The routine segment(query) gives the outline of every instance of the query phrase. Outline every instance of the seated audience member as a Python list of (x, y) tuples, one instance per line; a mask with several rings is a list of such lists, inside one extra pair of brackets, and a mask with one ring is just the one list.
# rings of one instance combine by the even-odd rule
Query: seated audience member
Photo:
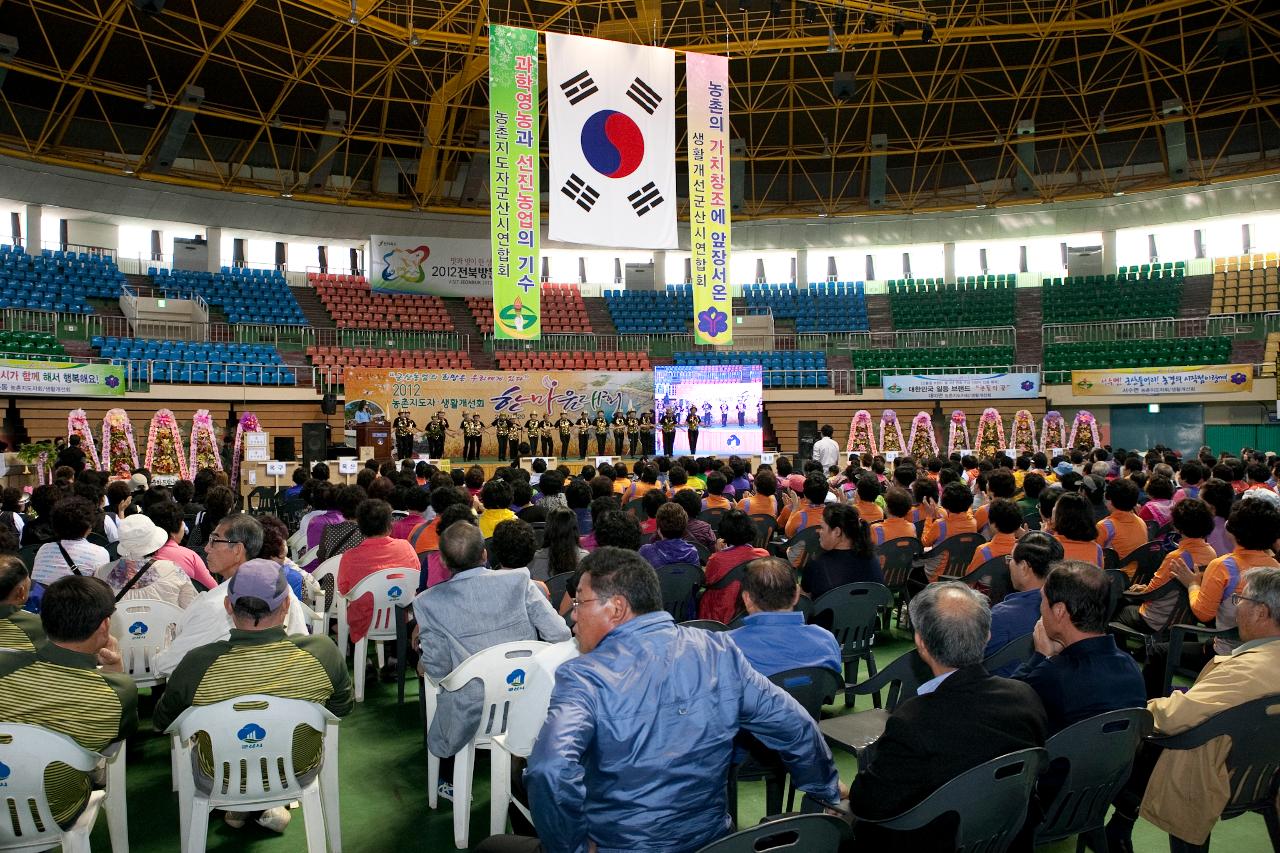
[(193, 551), (180, 544), (187, 531), (181, 507), (173, 501), (165, 501), (152, 505), (145, 514), (156, 526), (166, 533), (166, 542), (155, 554), (156, 559), (170, 561), (198, 586), (197, 591), (212, 589), (217, 583), (209, 572), (203, 559)]
[(590, 486), (586, 480), (574, 479), (567, 484), (564, 491), (568, 508), (574, 513), (578, 526), (579, 535), (585, 535), (591, 532), (592, 527), (590, 506), (592, 498)]
[[(467, 657), (495, 645), (523, 640), (568, 641), (571, 636), (563, 618), (552, 608), (545, 594), (531, 581), (526, 570), (495, 571), (485, 567), (487, 556), (484, 537), (476, 525), (454, 523), (440, 535), (440, 555), (451, 578), (419, 594), (412, 603), (420, 634), (421, 666), (428, 677), (438, 683)], [(442, 692), (428, 732), (428, 747), (437, 757), (453, 756), (473, 736), (479, 724), (484, 686), (477, 680), (454, 692)]]
[(429, 492), (418, 486), (412, 485), (404, 488), (403, 495), (403, 501), (407, 512), (403, 517), (398, 519), (393, 523), (392, 534), (393, 538), (408, 540), (411, 532), (426, 522), (425, 514), (431, 507), (431, 497)]
[(1206, 469), (1198, 462), (1194, 460), (1190, 460), (1183, 463), (1178, 469), (1177, 478), (1180, 485), (1174, 495), (1173, 501), (1174, 505), (1189, 498), (1199, 498), (1201, 486), (1207, 475)]
[[(131, 678), (123, 674), (117, 640), (110, 634), (110, 618), (116, 606), (108, 585), (93, 577), (67, 576), (51, 584), (44, 592), (40, 621), (48, 640), (34, 651), (0, 653), (0, 720), (9, 723), (34, 725), (69, 737), (85, 749), (98, 751), (135, 733), (138, 724), (137, 691)], [(92, 787), (91, 777), (60, 764), (52, 764), (45, 776), (45, 790), (54, 820), (62, 827), (70, 827), (88, 802)]]
[(34, 651), (43, 645), (46, 638), (38, 616), (23, 609), (27, 602), (32, 588), (32, 582), (29, 571), (21, 559), (14, 555), (0, 555), (0, 649), (10, 649), (20, 651)]
[(263, 543), (257, 558), (270, 560), (281, 567), (284, 571), (291, 590), (299, 600), (309, 605), (313, 603), (321, 592), (320, 583), (314, 580), (309, 572), (304, 571), (290, 558), (288, 544), (288, 529), (284, 522), (272, 515), (258, 515), (258, 520), (263, 529)]
[(730, 637), (755, 669), (766, 677), (788, 670), (807, 667), (825, 667), (841, 674), (843, 665), (840, 645), (829, 631), (817, 625), (806, 625), (804, 615), (794, 609), (801, 593), (792, 566), (784, 560), (774, 557), (753, 559), (745, 564), (741, 592), (743, 604), (747, 614), (741, 627), (729, 632)]
[[(1138, 487), (1129, 479), (1117, 478), (1106, 485), (1106, 499), (1110, 514), (1096, 524), (1096, 541), (1101, 547), (1114, 549), (1118, 557), (1125, 557), (1148, 542), (1147, 524), (1134, 512), (1138, 499)], [(1132, 581), (1137, 566), (1136, 561), (1120, 567)]]
[(21, 547), (38, 547), (57, 538), (52, 526), (52, 511), (55, 504), (62, 499), (63, 493), (57, 486), (47, 484), (36, 487), (31, 494), (29, 509), (34, 514), (34, 518), (29, 518), (23, 529), (20, 539)]
[(1097, 527), (1089, 501), (1078, 493), (1064, 491), (1053, 505), (1052, 531), (1063, 546), (1065, 559), (1086, 562), (1101, 568), (1104, 564), (1103, 547), (1097, 543)]
[[(687, 531), (684, 538), (696, 546), (701, 546), (710, 552), (715, 550), (717, 536), (715, 530), (705, 521), (696, 517), (701, 510), (701, 500), (695, 491), (688, 489), (682, 489), (673, 493), (672, 502), (684, 509), (688, 517)], [(678, 467), (672, 468), (673, 472), (682, 469)]]
[[(354, 696), (346, 662), (331, 639), (317, 635), (286, 635), (287, 610), (296, 605), (282, 567), (268, 559), (253, 559), (242, 564), (229, 582), (222, 605), (233, 626), (227, 639), (205, 645), (188, 653), (170, 676), (152, 717), (153, 727), (162, 733), (186, 708), (214, 704), (251, 694), (262, 694), (323, 704), (329, 712), (342, 717), (354, 708)], [(322, 743), (318, 733), (306, 728), (304, 733), (295, 732), (293, 758), (295, 774), (304, 779), (316, 769), (322, 757)], [(289, 808), (281, 806), (259, 813), (256, 823), (275, 832), (283, 832), (290, 820)], [(226, 812), (224, 821), (234, 829), (243, 826), (249, 815), (241, 812)], [(212, 758), (203, 742), (197, 739), (196, 752), (203, 766)], [(212, 781), (204, 771), (196, 771), (197, 785), (206, 789)]]
[(1018, 535), (1024, 526), (1024, 520), (1015, 503), (1008, 498), (995, 498), (991, 503), (983, 507), (987, 512), (988, 523), (994, 532), (990, 540), (976, 549), (967, 569), (971, 573), (990, 560), (1006, 556), (1012, 552), (1018, 540)]
[(123, 596), (120, 600), (153, 599), (184, 609), (191, 604), (197, 593), (190, 579), (179, 567), (169, 560), (160, 558), (157, 553), (169, 540), (168, 535), (145, 515), (138, 514), (124, 518), (119, 527), (118, 549), (119, 559), (102, 564), (94, 574), (109, 585), (116, 596)]
[[(1062, 560), (1063, 550), (1060, 542), (1050, 534), (1039, 531), (1030, 531), (1018, 540), (1011, 554), (1006, 556), (1012, 586), (1015, 591), (1005, 596), (1003, 600), (991, 608), (991, 636), (984, 651), (984, 658), (997, 652), (1011, 641), (1031, 634), (1040, 617), (1041, 589), (1052, 565)], [(1016, 661), (993, 673), (1007, 676), (1018, 668)]]
[(909, 519), (913, 508), (910, 493), (897, 486), (890, 486), (884, 496), (887, 513), (885, 520), (870, 527), (873, 545), (878, 546), (898, 538), (918, 538), (915, 526)]
[[(489, 559), (491, 568), (495, 570), (507, 570), (518, 569), (528, 572), (528, 568), (537, 549), (534, 531), (530, 524), (519, 519), (512, 519), (501, 523), (495, 529), (494, 534), (489, 543)], [(546, 595), (546, 585), (539, 580), (534, 580), (535, 585)]]
[(782, 503), (777, 493), (777, 480), (772, 471), (762, 470), (756, 476), (754, 482), (754, 491), (742, 498), (738, 504), (738, 508), (750, 515), (766, 515), (777, 518), (781, 510)]
[(658, 510), (656, 520), (658, 539), (639, 548), (639, 554), (644, 558), (656, 569), (666, 565), (680, 563), (699, 565), (699, 556), (694, 546), (683, 538), (687, 531), (688, 515), (677, 503), (663, 503)]
[[(576, 629), (581, 656), (558, 667), (547, 720), (529, 758), (524, 780), (539, 839), (493, 837), (480, 844), (478, 851), (589, 850), (694, 851), (732, 831), (724, 786), (736, 734), (743, 729), (780, 754), (797, 788), (828, 806), (839, 800), (837, 773), (830, 752), (812, 719), (780, 689), (756, 672), (726, 634), (678, 627), (664, 609), (655, 570), (636, 554), (603, 547), (584, 559), (575, 603)], [(672, 744), (680, 744), (679, 760), (673, 760)]]
[[(1107, 827), (1107, 841), (1112, 851), (1132, 851), (1131, 831), (1139, 815), (1169, 835), (1171, 851), (1207, 850), (1210, 833), (1233, 793), (1233, 779), (1225, 765), (1229, 749), (1221, 737), (1194, 749), (1163, 751), (1145, 742), (1139, 752), (1127, 783), (1115, 800), (1115, 810)], [(1276, 674), (1280, 669), (1280, 568), (1260, 567), (1248, 572), (1242, 580), (1236, 614), (1241, 644), (1230, 653), (1214, 657), (1187, 691), (1149, 700), (1147, 706), (1154, 718), (1155, 735), (1179, 735), (1227, 709), (1276, 693)]]
[(1007, 469), (1001, 468), (990, 473), (986, 480), (985, 503), (974, 511), (975, 528), (982, 533), (989, 523), (988, 514), (992, 503), (999, 499), (1012, 500), (1017, 492), (1017, 484), (1013, 473)]
[[(769, 556), (769, 551), (754, 547), (755, 529), (750, 517), (738, 509), (724, 514), (719, 527), (719, 549), (710, 556), (705, 568), (705, 584), (709, 587), (722, 581), (733, 570), (747, 561)], [(740, 610), (739, 599), (740, 582), (735, 580), (719, 588), (708, 588), (704, 590), (698, 604), (698, 618), (715, 620), (728, 624)]]
[(591, 532), (580, 537), (580, 546), (589, 552), (596, 548), (595, 531), (595, 526), (602, 514), (609, 511), (618, 509), (619, 505), (615, 497), (610, 495), (596, 497), (592, 500), (589, 509), (591, 516)]
[(1047, 486), (1044, 476), (1035, 472), (1029, 472), (1022, 482), (1022, 497), (1017, 500), (1017, 504), (1024, 518), (1038, 512), (1040, 496)]
[[(223, 518), (211, 534), (208, 544), (209, 569), (223, 581), (211, 590), (200, 594), (184, 612), (175, 637), (154, 659), (152, 667), (157, 674), (167, 676), (190, 650), (227, 639), (233, 626), (224, 606), (228, 584), (241, 564), (262, 551), (263, 529), (258, 520), (244, 513), (237, 513)], [(302, 604), (294, 598), (290, 602), (286, 623), (287, 634), (304, 634), (309, 631)]]
[[(390, 538), (392, 509), (386, 501), (370, 498), (361, 504), (357, 512), (357, 518), (364, 540), (358, 545), (342, 554), (336, 578), (336, 592), (345, 596), (364, 578), (381, 571), (396, 568), (416, 569), (420, 564), (416, 553), (406, 540)], [(346, 613), (352, 642), (358, 642), (368, 632), (373, 616), (373, 595), (367, 594), (348, 603)]]
[(334, 501), (336, 509), (343, 516), (341, 521), (328, 524), (323, 531), (315, 565), (317, 567), (328, 559), (346, 552), (360, 544), (364, 539), (357, 520), (359, 505), (368, 498), (364, 488), (354, 485), (345, 485), (339, 488)]
[(480, 493), (480, 500), (484, 510), (478, 518), (478, 525), (485, 538), (491, 537), (496, 524), (518, 517), (511, 509), (513, 498), (513, 490), (511, 485), (500, 479), (495, 478), (484, 484)]
[(343, 521), (343, 516), (336, 506), (336, 487), (325, 481), (314, 481), (310, 494), (310, 501), (313, 511), (302, 526), (306, 530), (305, 549), (318, 548), (325, 527)]
[(633, 487), (633, 499), (638, 497), (642, 498), (655, 491), (665, 494), (665, 489), (659, 482), (659, 470), (655, 464), (637, 462), (638, 478)]
[(1147, 699), (1142, 675), (1132, 656), (1117, 647), (1114, 638), (1107, 631), (1112, 589), (1106, 575), (1090, 564), (1069, 560), (1055, 563), (1043, 585), (1040, 616), (1033, 633), (1035, 653), (1011, 676), (1033, 687), (1047, 711), (1050, 735), (1084, 719), (1113, 710), (1142, 707)]
[(557, 470), (551, 470), (544, 473), (539, 480), (538, 489), (542, 496), (536, 503), (547, 511), (557, 508), (567, 508), (567, 499), (563, 492), (566, 477)]
[(718, 471), (707, 474), (707, 494), (702, 503), (702, 511), (713, 510), (728, 510), (733, 508), (732, 502), (724, 496), (728, 482), (724, 475)]
[(309, 473), (305, 466), (299, 465), (294, 470), (291, 476), (291, 480), (293, 485), (286, 489), (283, 495), (283, 499), (300, 498), (303, 486), (310, 478)]
[[(1207, 566), (1218, 557), (1205, 539), (1213, 531), (1214, 515), (1211, 506), (1197, 498), (1187, 498), (1174, 505), (1172, 520), (1175, 529), (1181, 537), (1178, 548), (1166, 555), (1156, 573), (1147, 584), (1132, 586), (1129, 591), (1135, 593), (1153, 592), (1163, 587), (1174, 578), (1173, 566), (1181, 564), (1190, 570)], [(1162, 630), (1177, 602), (1176, 595), (1145, 601), (1140, 605), (1128, 605), (1119, 614), (1118, 621), (1127, 626), (1148, 633)]]
[(803, 487), (803, 500), (792, 494), (787, 501), (787, 505), (779, 517), (779, 523), (783, 528), (787, 539), (792, 538), (802, 530), (817, 526), (821, 521), (827, 497), (830, 493), (826, 480), (819, 475), (806, 477)]
[(654, 489), (647, 492), (641, 499), (641, 508), (644, 519), (640, 524), (642, 536), (648, 537), (650, 541), (658, 535), (657, 521), (657, 514), (661, 507), (669, 501), (661, 489)]
[(187, 548), (200, 549), (208, 562), (207, 544), (218, 524), (232, 512), (238, 501), (231, 489), (221, 485), (215, 485), (208, 490), (205, 500), (206, 509), (199, 517), (188, 535)]
[(869, 528), (852, 506), (836, 504), (825, 507), (819, 529), (819, 542), (820, 552), (812, 556), (804, 565), (801, 588), (804, 593), (815, 599), (834, 588), (851, 583), (862, 582), (883, 583), (883, 576), (879, 559), (871, 543)]
[(858, 477), (856, 481), (856, 493), (857, 497), (854, 506), (862, 520), (869, 525), (884, 521), (884, 511), (876, 501), (881, 498), (879, 481), (874, 474), (866, 473)]
[(1211, 478), (1205, 482), (1201, 489), (1200, 497), (1214, 509), (1214, 531), (1207, 537), (1206, 541), (1219, 557), (1229, 554), (1235, 547), (1234, 540), (1226, 529), (1226, 524), (1234, 507), (1235, 495), (1230, 483), (1216, 478)]
[(1159, 528), (1167, 525), (1171, 520), (1174, 492), (1174, 485), (1171, 479), (1163, 476), (1151, 476), (1146, 485), (1146, 491), (1148, 499), (1142, 506), (1137, 514), (1141, 520), (1154, 522)]
[[(448, 579), (450, 575), (449, 570), (444, 565), (437, 548), (419, 557), (420, 577), (418, 592), (431, 587)], [(476, 525), (476, 517), (468, 504), (459, 503), (448, 506), (435, 520), (437, 526), (437, 545), (439, 536), (452, 525), (459, 522)]]
[(110, 557), (106, 549), (87, 540), (92, 530), (97, 510), (87, 499), (72, 496), (61, 499), (52, 509), (51, 518), (55, 539), (41, 546), (36, 554), (32, 576), (36, 582), (46, 586), (59, 579), (71, 575), (92, 576), (99, 566), (109, 561)]
[(972, 533), (978, 530), (970, 508), (973, 501), (973, 495), (966, 486), (956, 481), (946, 485), (943, 490), (940, 502), (930, 497), (924, 497), (921, 504), (921, 514), (926, 523), (921, 538), (922, 544), (928, 549), (959, 533)]
[(30, 520), (23, 511), (23, 503), (26, 496), (22, 490), (13, 486), (9, 486), (0, 491), (0, 525), (11, 529), (20, 542), (26, 523)]
[(527, 480), (522, 478), (517, 480), (510, 486), (512, 496), (511, 507), (516, 517), (531, 523), (544, 522), (548, 511), (546, 507), (533, 503), (534, 493), (532, 484)]
[(576, 571), (578, 565), (588, 552), (579, 546), (578, 521), (572, 510), (558, 509), (549, 513), (543, 533), (543, 547), (537, 551), (529, 565), (530, 575), (535, 580), (545, 581), (556, 575)]
[(604, 511), (597, 517), (592, 535), (597, 547), (611, 546), (638, 552), (641, 542), (639, 524), (633, 516), (616, 508), (616, 500), (614, 508)]
[[(129, 513), (133, 499), (133, 492), (130, 482), (117, 480), (107, 485), (105, 492), (106, 505), (102, 517), (102, 530), (108, 542), (114, 542), (118, 540), (118, 526)], [(91, 500), (94, 505), (98, 505), (96, 501)]]

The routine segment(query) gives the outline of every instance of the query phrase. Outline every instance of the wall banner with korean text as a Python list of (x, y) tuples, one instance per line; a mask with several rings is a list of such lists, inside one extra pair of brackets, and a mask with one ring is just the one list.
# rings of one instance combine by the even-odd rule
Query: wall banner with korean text
[(1000, 373), (991, 374), (885, 375), (882, 380), (885, 400), (950, 399), (1003, 399), (1034, 398), (1042, 393), (1039, 373)]
[(692, 285), (695, 320), (695, 340), (697, 344), (727, 345), (732, 343), (732, 302), (729, 282), (730, 216), (728, 61), (727, 57), (688, 52), (685, 56), (687, 70), (689, 206)]
[(1072, 391), (1077, 396), (1136, 396), (1182, 394), (1227, 394), (1246, 393), (1252, 390), (1253, 368), (1251, 364), (1224, 364), (1204, 366), (1168, 366), (1105, 370), (1072, 370)]
[[(445, 448), (446, 456), (462, 457), (461, 416), (478, 414), (486, 429), (482, 436), (481, 458), (497, 458), (497, 438), (493, 425), (499, 413), (508, 414), (521, 429), (532, 416), (555, 424), (563, 413), (574, 423), (584, 413), (590, 421), (599, 410), (610, 420), (615, 411), (643, 413), (652, 409), (654, 396), (653, 373), (645, 371), (617, 372), (589, 371), (456, 371), (425, 369), (347, 368), (342, 375), (349, 429), (354, 429), (355, 405), (361, 400), (374, 421), (390, 422), (404, 409), (416, 424), (419, 441), (430, 417), (442, 411), (450, 425)], [(577, 427), (573, 428), (571, 447), (577, 452)], [(558, 453), (560, 442), (557, 429), (554, 443)]]
[(538, 36), (535, 30), (494, 25), (490, 29), (490, 183), (492, 279), (495, 338), (529, 340), (541, 337), (539, 237), (540, 223), (538, 83)]
[(370, 286), (373, 292), (391, 294), (432, 294), (444, 297), (487, 296), (491, 293), (490, 248), (487, 240), (470, 238), (372, 235), (368, 257)]
[(124, 396), (126, 391), (124, 367), (101, 363), (81, 363), (72, 361), (0, 359), (0, 393), (19, 395), (93, 397)]

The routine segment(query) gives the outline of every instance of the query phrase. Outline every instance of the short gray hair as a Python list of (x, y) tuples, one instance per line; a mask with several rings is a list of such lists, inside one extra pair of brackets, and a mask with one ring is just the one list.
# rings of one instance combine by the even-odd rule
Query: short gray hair
[(1110, 463), (1103, 461), (1094, 462), (1091, 469), (1091, 473), (1105, 478), (1110, 472)]
[(257, 519), (245, 513), (236, 513), (227, 516), (217, 525), (223, 529), (225, 538), (229, 541), (243, 544), (246, 555), (246, 560), (257, 558), (261, 550), (264, 536), (264, 529)]
[(1280, 625), (1280, 569), (1268, 567), (1253, 569), (1244, 574), (1248, 597), (1268, 608), (1270, 620)]
[(442, 562), (453, 574), (480, 566), (485, 552), (485, 538), (477, 526), (470, 524), (453, 524), (439, 537), (439, 551)]
[(948, 582), (930, 584), (910, 600), (909, 613), (914, 629), (928, 653), (943, 666), (958, 668), (981, 663), (990, 637), (991, 615), (989, 603), (984, 596), (963, 584)]

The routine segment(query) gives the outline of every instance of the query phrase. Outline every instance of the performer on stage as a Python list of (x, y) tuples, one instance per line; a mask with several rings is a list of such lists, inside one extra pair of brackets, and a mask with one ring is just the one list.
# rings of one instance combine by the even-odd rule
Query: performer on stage
[(619, 410), (615, 410), (611, 423), (614, 439), (614, 443), (615, 455), (621, 457), (625, 456), (625, 444), (626, 426), (624, 414)]
[(425, 427), (425, 432), (428, 444), (428, 455), (433, 459), (437, 459), (441, 458), (441, 449), (443, 445), (444, 427), (441, 423), (440, 414), (438, 413), (431, 417)]
[(409, 416), (407, 411), (403, 410), (397, 414), (393, 422), (393, 429), (396, 441), (397, 457), (401, 460), (411, 458), (413, 451), (414, 435), (417, 425)]
[(552, 456), (554, 453), (554, 437), (555, 427), (553, 422), (545, 413), (540, 420), (541, 452), (541, 456)]
[(722, 401), (720, 408), (721, 427), (726, 429), (730, 408), (730, 407), (727, 401)]
[(653, 410), (649, 410), (641, 414), (639, 424), (641, 440), (641, 451), (644, 456), (651, 457), (655, 455), (655, 431), (654, 414)]
[(508, 437), (514, 425), (507, 414), (504, 412), (498, 414), (492, 425), (497, 438), (498, 456), (499, 460), (507, 458), (507, 451)]
[(584, 410), (575, 422), (575, 426), (578, 444), (578, 454), (579, 458), (585, 459), (587, 455), (589, 439), (591, 432), (591, 422)]
[(481, 438), (483, 427), (478, 414), (474, 414), (469, 417), (464, 414), (461, 425), (464, 438), (464, 461), (473, 461), (479, 459)]
[(638, 454), (639, 441), (640, 437), (639, 430), (639, 421), (633, 408), (629, 409), (625, 419), (625, 424), (629, 450), (628, 455), (635, 458)]
[(737, 420), (740, 428), (745, 427), (745, 420), (747, 408), (745, 399), (740, 398), (736, 405)]
[(696, 408), (691, 407), (686, 421), (687, 431), (687, 438), (691, 455), (696, 455), (696, 451), (699, 427), (702, 421), (697, 413)]
[(598, 410), (595, 418), (593, 422), (597, 445), (597, 455), (602, 456), (606, 455), (606, 444), (609, 424), (605, 418), (603, 410)]
[(675, 438), (678, 422), (676, 417), (672, 409), (668, 407), (664, 410), (660, 420), (664, 455), (670, 456), (674, 455), (675, 442)]
[[(713, 405), (709, 402), (703, 402), (701, 411), (700, 422), (701, 423), (713, 424)], [(697, 404), (695, 403), (692, 408), (697, 412)]]
[(535, 414), (531, 414), (524, 424), (524, 429), (526, 436), (526, 440), (529, 445), (530, 451), (530, 455), (539, 455), (539, 451), (541, 434), (541, 420), (539, 416)]
[(573, 423), (570, 421), (566, 412), (562, 412), (556, 423), (556, 427), (558, 432), (561, 444), (561, 450), (560, 455), (561, 459), (567, 459), (569, 455), (569, 445)]

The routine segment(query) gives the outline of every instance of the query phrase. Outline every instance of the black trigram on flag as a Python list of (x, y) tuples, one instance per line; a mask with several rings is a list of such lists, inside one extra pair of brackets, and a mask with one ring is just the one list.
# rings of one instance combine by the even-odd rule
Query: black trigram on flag
[(571, 199), (586, 212), (590, 212), (600, 197), (600, 193), (575, 174), (571, 174), (560, 191)]
[(653, 88), (637, 77), (633, 81), (625, 94), (649, 115), (653, 115), (663, 99)]
[(627, 196), (629, 202), (638, 216), (642, 216), (662, 203), (663, 199), (654, 182), (650, 181), (637, 190)]
[(575, 105), (599, 91), (589, 72), (584, 70), (559, 85), (571, 105)]

